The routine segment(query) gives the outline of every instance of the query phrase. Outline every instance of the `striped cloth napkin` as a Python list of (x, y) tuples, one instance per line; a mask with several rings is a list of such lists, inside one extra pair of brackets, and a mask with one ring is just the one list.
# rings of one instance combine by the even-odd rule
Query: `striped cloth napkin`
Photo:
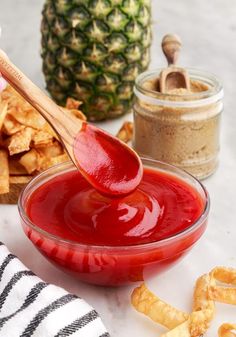
[(13, 255), (8, 250), (1, 242), (0, 245), (0, 337), (83, 337), (108, 337), (110, 336), (106, 330), (97, 312), (82, 299), (74, 295), (70, 294), (63, 289), (59, 287), (45, 283), (29, 270)]

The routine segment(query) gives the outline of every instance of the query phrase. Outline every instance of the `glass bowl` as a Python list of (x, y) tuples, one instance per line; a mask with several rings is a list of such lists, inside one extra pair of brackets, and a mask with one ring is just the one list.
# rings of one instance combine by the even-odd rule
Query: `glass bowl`
[(101, 246), (81, 244), (70, 240), (64, 240), (43, 230), (30, 220), (26, 212), (26, 205), (31, 195), (36, 189), (47, 181), (60, 174), (71, 171), (76, 170), (75, 166), (69, 162), (57, 165), (45, 171), (32, 179), (22, 192), (19, 199), (18, 207), (23, 228), (25, 233), (39, 251), (52, 263), (67, 273), (72, 274), (82, 281), (99, 285), (115, 286), (128, 284), (139, 281), (142, 281), (148, 277), (164, 271), (169, 268), (184, 256), (200, 238), (206, 229), (210, 205), (208, 193), (201, 183), (195, 178), (189, 174), (171, 165), (149, 159), (142, 158), (143, 166), (147, 167), (173, 175), (182, 180), (196, 190), (197, 190), (205, 205), (201, 215), (190, 227), (172, 236), (165, 239), (150, 243), (125, 246)]

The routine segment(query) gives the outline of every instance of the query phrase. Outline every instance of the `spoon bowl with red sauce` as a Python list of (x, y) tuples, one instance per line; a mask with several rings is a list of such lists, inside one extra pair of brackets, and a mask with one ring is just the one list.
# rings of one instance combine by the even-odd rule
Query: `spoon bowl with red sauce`
[(200, 238), (206, 229), (209, 210), (209, 196), (202, 184), (196, 179), (187, 173), (173, 166), (148, 159), (142, 159), (144, 170), (140, 185), (132, 193), (115, 198), (98, 192), (71, 163), (64, 163), (49, 169), (36, 177), (30, 182), (22, 193), (19, 200), (19, 209), (22, 225), (25, 233), (39, 251), (51, 262), (64, 271), (73, 275), (82, 281), (100, 285), (118, 286), (146, 280), (150, 276), (164, 271), (172, 266), (186, 254)]

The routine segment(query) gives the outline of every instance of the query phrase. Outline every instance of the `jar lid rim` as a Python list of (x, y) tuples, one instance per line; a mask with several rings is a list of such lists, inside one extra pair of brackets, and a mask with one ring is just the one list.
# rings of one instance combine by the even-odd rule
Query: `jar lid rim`
[(198, 100), (190, 101), (176, 101), (164, 100), (158, 99), (154, 97), (148, 96), (138, 91), (136, 87), (134, 87), (134, 93), (139, 99), (144, 101), (152, 105), (157, 105), (169, 107), (188, 107), (190, 108), (199, 107), (212, 104), (223, 98), (224, 94), (223, 88), (222, 90), (213, 96)]
[[(162, 96), (167, 98), (172, 96), (176, 97), (189, 98), (193, 97), (193, 100), (188, 100), (176, 101), (154, 97), (148, 95), (144, 93), (146, 92), (152, 94), (156, 92), (143, 88), (142, 87), (139, 82), (145, 79), (151, 79), (159, 73), (162, 69), (160, 68), (152, 71), (147, 71), (142, 73), (136, 78), (134, 90), (134, 94), (141, 100), (153, 105), (158, 105), (172, 107), (200, 107), (205, 105), (212, 104), (223, 98), (224, 94), (223, 88), (219, 80), (212, 74), (208, 72), (199, 71), (199, 70), (191, 68), (185, 68), (189, 71), (191, 78), (200, 81), (202, 80), (196, 76), (202, 76), (211, 81), (216, 83), (215, 90), (215, 94), (212, 90), (208, 90), (198, 93), (192, 93), (188, 95), (180, 95), (166, 94), (158, 93)], [(195, 98), (203, 95), (203, 98), (198, 98)]]

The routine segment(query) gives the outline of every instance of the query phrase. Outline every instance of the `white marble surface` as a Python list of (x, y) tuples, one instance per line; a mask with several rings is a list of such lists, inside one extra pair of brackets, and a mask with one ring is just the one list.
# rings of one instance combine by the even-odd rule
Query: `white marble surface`
[[(194, 281), (199, 275), (208, 271), (216, 265), (223, 265), (236, 267), (236, 225), (235, 221), (236, 211), (235, 202), (236, 180), (236, 115), (235, 90), (236, 64), (236, 4), (235, 0), (190, 0), (153, 0), (153, 22), (154, 38), (152, 52), (152, 68), (163, 65), (164, 60), (160, 52), (160, 42), (163, 35), (168, 32), (176, 32), (181, 35), (184, 42), (184, 47), (181, 64), (195, 67), (215, 73), (222, 79), (225, 90), (225, 111), (223, 117), (221, 143), (220, 166), (216, 174), (204, 182), (211, 196), (211, 208), (209, 226), (204, 236), (195, 248), (182, 262), (169, 272), (148, 282), (149, 286), (163, 298), (179, 308), (191, 311), (191, 297)], [(32, 246), (24, 235), (19, 222), (19, 218), (16, 206), (0, 206), (0, 238), (25, 264), (46, 281), (58, 284), (88, 300), (100, 313), (112, 336), (117, 337), (126, 337), (132, 335), (139, 337), (156, 337), (164, 330), (136, 312), (130, 307), (129, 298), (132, 287), (113, 289), (90, 286), (79, 282), (59, 271), (48, 263)], [(40, 38), (39, 32), (40, 12), (44, 0), (0, 0), (0, 24), (3, 29), (3, 36), (0, 42), (1, 47), (5, 49), (14, 61), (40, 86), (44, 87), (39, 54), (40, 46), (39, 42)], [(235, 321), (236, 308), (223, 305), (217, 305), (217, 316), (207, 336), (216, 336), (217, 325), (225, 321)], [(121, 119), (115, 122), (106, 122), (101, 125), (114, 133), (122, 122)]]

